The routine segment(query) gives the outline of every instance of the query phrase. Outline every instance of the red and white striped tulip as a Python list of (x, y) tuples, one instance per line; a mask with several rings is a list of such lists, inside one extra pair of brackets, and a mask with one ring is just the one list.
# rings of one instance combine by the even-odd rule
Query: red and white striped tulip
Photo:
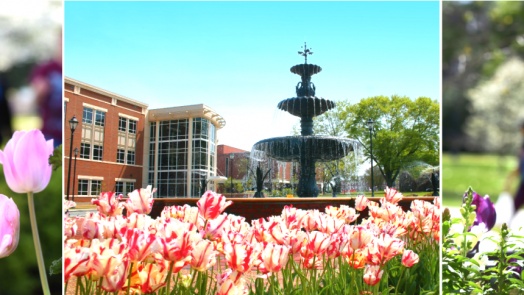
[(301, 256), (307, 258), (315, 256), (320, 256), (326, 252), (332, 241), (332, 236), (318, 231), (314, 231), (306, 234), (305, 244), (301, 251)]
[(399, 201), (402, 200), (403, 196), (402, 193), (398, 192), (393, 188), (386, 187), (385, 192), (385, 198), (387, 202), (395, 204), (398, 204)]
[(252, 266), (254, 265), (261, 252), (260, 246), (261, 245), (257, 243), (253, 245), (246, 243), (242, 243), (238, 244), (224, 244), (224, 254), (228, 265), (233, 271), (237, 271), (243, 273), (250, 271)]
[(133, 229), (128, 229), (123, 236), (123, 242), (127, 244), (128, 251), (127, 256), (131, 262), (139, 262), (144, 260), (150, 254), (154, 252), (159, 252), (162, 250), (161, 245), (158, 239), (155, 235), (143, 230)]
[(403, 265), (407, 267), (411, 267), (415, 264), (419, 262), (419, 256), (411, 250), (405, 250), (403, 254), (402, 259), (401, 261)]
[(129, 271), (130, 262), (128, 258), (124, 258), (116, 268), (112, 272), (107, 275), (103, 277), (101, 288), (108, 292), (117, 292), (122, 289), (125, 283), (126, 283), (127, 275)]
[(350, 239), (350, 247), (354, 250), (362, 249), (365, 247), (372, 241), (373, 237), (373, 233), (367, 229), (361, 226), (357, 226), (352, 228), (352, 230), (349, 237)]
[(232, 201), (227, 201), (226, 203), (226, 198), (222, 195), (217, 194), (211, 191), (208, 191), (203, 194), (201, 198), (197, 203), (199, 210), (200, 214), (202, 215), (205, 220), (212, 220), (218, 217), (226, 208), (232, 204)]
[(150, 213), (154, 202), (153, 195), (156, 191), (156, 188), (153, 190), (151, 184), (145, 189), (141, 188), (136, 190), (128, 194), (128, 198), (124, 205), (127, 210), (127, 216), (129, 216), (133, 213), (146, 214)]
[(192, 259), (191, 264), (192, 268), (198, 271), (203, 272), (207, 270), (215, 264), (215, 258), (218, 253), (214, 248), (213, 243), (207, 240), (202, 240), (197, 242), (191, 254)]
[(357, 211), (361, 211), (365, 210), (368, 205), (370, 201), (363, 195), (359, 196), (357, 196), (355, 200), (355, 208)]
[(141, 264), (137, 267), (138, 273), (138, 277), (140, 281), (140, 288), (143, 294), (148, 294), (153, 293), (165, 285), (165, 279), (168, 272), (164, 269), (163, 271), (161, 266), (151, 263), (146, 264)]
[(123, 203), (120, 203), (122, 196), (120, 193), (117, 197), (116, 193), (106, 192), (102, 192), (97, 200), (92, 198), (91, 203), (96, 205), (98, 212), (106, 216), (110, 216), (121, 215), (124, 207)]
[(72, 275), (77, 276), (77, 277), (86, 275), (90, 269), (88, 265), (90, 258), (90, 250), (88, 247), (84, 247), (80, 246), (76, 247), (75, 246), (71, 247), (66, 246), (64, 250), (64, 278), (66, 283)]
[(380, 280), (382, 277), (384, 271), (383, 270), (382, 271), (380, 266), (376, 265), (367, 265), (365, 268), (363, 278), (366, 284), (373, 286), (377, 284)]
[(263, 242), (263, 248), (261, 253), (260, 258), (259, 270), (264, 274), (278, 272), (285, 266), (288, 260), (289, 256), (290, 246), (284, 246), (278, 245), (273, 243)]

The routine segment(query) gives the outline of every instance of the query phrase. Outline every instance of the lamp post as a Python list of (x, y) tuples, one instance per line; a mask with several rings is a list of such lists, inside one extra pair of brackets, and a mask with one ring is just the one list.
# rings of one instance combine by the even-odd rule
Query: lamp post
[(76, 116), (72, 116), (74, 117), (70, 120), (69, 121), (71, 133), (70, 153), (69, 158), (69, 165), (68, 176), (67, 195), (67, 200), (69, 201), (70, 184), (70, 180), (71, 164), (73, 148), (72, 149), (73, 144), (73, 140), (74, 132), (78, 124), (78, 119), (77, 121)]
[(74, 166), (73, 183), (73, 188), (72, 201), (74, 202), (75, 189), (76, 173), (76, 169), (77, 157), (79, 153), (79, 152), (78, 148), (75, 148), (74, 153), (75, 161)]
[(373, 166), (373, 158), (372, 141), (372, 137), (373, 127), (374, 121), (370, 118), (367, 122), (368, 127), (370, 132), (370, 153), (371, 171), (371, 183), (372, 195), (370, 196), (374, 197), (374, 189)]
[(231, 176), (231, 189), (230, 196), (232, 199), (233, 187), (233, 163), (234, 155), (232, 152), (230, 155), (230, 168), (231, 174), (230, 172)]

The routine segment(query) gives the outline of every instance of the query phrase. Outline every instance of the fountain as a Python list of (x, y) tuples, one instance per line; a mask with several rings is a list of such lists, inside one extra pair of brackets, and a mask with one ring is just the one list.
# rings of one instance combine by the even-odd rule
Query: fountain
[(301, 118), (301, 135), (271, 138), (259, 141), (253, 147), (251, 155), (262, 153), (268, 157), (283, 162), (298, 162), (300, 167), (299, 180), (296, 193), (300, 197), (317, 197), (319, 193), (316, 181), (315, 163), (331, 161), (345, 157), (351, 151), (355, 150), (357, 142), (349, 139), (334, 137), (313, 135), (313, 118), (322, 114), (335, 107), (335, 103), (329, 100), (315, 96), (315, 87), (311, 80), (312, 75), (317, 74), (321, 71), (321, 67), (307, 63), (307, 56), (314, 53), (305, 45), (299, 54), (305, 57), (305, 63), (293, 66), (291, 72), (302, 77), (296, 88), (296, 96), (282, 101), (278, 104), (277, 108)]

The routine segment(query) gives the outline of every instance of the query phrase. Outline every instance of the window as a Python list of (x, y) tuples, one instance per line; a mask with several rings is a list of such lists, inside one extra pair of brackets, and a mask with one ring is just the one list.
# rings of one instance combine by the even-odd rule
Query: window
[(122, 182), (116, 182), (115, 188), (115, 192), (117, 195), (117, 196), (121, 194), (123, 195), (124, 193), (124, 183)]
[(117, 163), (128, 164), (135, 165), (136, 132), (137, 134), (137, 121), (123, 117), (119, 117), (118, 145), (117, 148)]
[(133, 120), (129, 120), (129, 133), (136, 134), (137, 122), (138, 121)]
[(101, 181), (99, 180), (91, 180), (91, 195), (99, 195), (101, 192)]
[(102, 161), (103, 147), (98, 145), (94, 145), (93, 150), (93, 160), (95, 160)]
[(127, 119), (122, 117), (119, 117), (119, 131), (121, 131), (125, 132), (126, 130)]
[(91, 158), (90, 157), (90, 155), (91, 145), (87, 143), (81, 143), (81, 145), (80, 158), (87, 159)]
[(135, 163), (135, 152), (133, 151), (127, 151), (127, 164), (131, 164), (134, 165)]
[(121, 149), (118, 149), (117, 152), (117, 163), (125, 163), (125, 150)]
[(128, 182), (124, 183), (126, 184), (126, 192), (129, 193), (133, 192), (134, 190), (134, 183), (132, 182)]
[(78, 195), (81, 196), (97, 196), (101, 193), (101, 189), (102, 181), (100, 180), (78, 179)]
[(121, 194), (125, 197), (130, 193), (134, 191), (134, 182), (118, 181), (117, 180), (115, 187), (115, 192), (118, 194), (116, 195)]
[(78, 182), (78, 195), (88, 195), (89, 180), (81, 179), (79, 179)]
[(104, 132), (105, 120), (105, 113), (100, 110), (95, 110), (84, 106), (83, 112), (82, 127), (81, 150), (81, 158), (86, 159), (90, 159), (98, 161), (102, 161), (103, 157)]
[(89, 108), (84, 107), (83, 112), (83, 121), (81, 122), (88, 124), (92, 124), (93, 120), (93, 110)]

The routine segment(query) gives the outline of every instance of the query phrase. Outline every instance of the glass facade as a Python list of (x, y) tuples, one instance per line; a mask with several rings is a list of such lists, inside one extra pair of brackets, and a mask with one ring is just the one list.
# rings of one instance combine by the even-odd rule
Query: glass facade
[[(186, 197), (190, 195), (193, 197), (198, 197), (201, 178), (205, 175), (214, 176), (214, 164), (216, 163), (215, 140), (215, 126), (208, 120), (204, 118), (193, 118), (192, 120), (188, 119), (158, 121), (158, 139), (156, 135), (157, 122), (151, 122), (149, 146), (149, 163), (148, 184), (154, 184), (155, 178), (155, 148), (158, 147), (157, 172), (157, 196), (161, 198), (164, 197)], [(188, 190), (187, 183), (191, 177), (190, 193)], [(189, 153), (191, 153), (191, 163), (189, 163)], [(192, 133), (189, 134), (190, 127), (192, 127)], [(190, 177), (187, 173), (191, 173)]]

